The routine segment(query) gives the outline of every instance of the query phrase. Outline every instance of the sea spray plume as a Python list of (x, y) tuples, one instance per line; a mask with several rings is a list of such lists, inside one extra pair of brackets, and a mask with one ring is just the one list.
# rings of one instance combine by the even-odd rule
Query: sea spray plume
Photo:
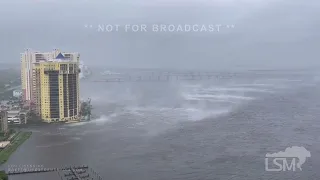
[(80, 71), (79, 76), (80, 79), (83, 79), (87, 77), (91, 74), (91, 72), (87, 66), (83, 64), (85, 63), (82, 61), (79, 62), (79, 67)]
[(268, 153), (267, 152), (266, 157), (289, 157), (295, 157), (299, 159), (299, 163), (298, 161), (297, 166), (302, 172), (302, 166), (305, 162), (307, 157), (311, 157), (311, 153), (303, 147), (296, 146), (292, 146), (285, 149), (285, 151), (281, 151), (277, 153)]

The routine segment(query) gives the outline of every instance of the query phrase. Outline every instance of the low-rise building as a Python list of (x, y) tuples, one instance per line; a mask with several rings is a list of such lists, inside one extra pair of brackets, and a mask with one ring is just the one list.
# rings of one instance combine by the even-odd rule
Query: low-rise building
[(8, 110), (7, 120), (8, 122), (16, 124), (21, 124), (20, 115), (20, 111), (18, 110), (10, 110), (9, 112)]
[(7, 111), (0, 111), (0, 123), (1, 129), (0, 129), (2, 133), (7, 133), (8, 131), (8, 115)]
[(7, 111), (8, 112), (7, 115), (7, 120), (9, 123), (18, 124), (26, 124), (27, 122), (27, 113), (26, 111), (14, 110), (12, 109)]

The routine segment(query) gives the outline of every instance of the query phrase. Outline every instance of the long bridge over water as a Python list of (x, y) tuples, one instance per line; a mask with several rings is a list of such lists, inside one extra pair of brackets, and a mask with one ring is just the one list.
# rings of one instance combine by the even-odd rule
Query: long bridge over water
[(52, 172), (56, 172), (58, 175), (60, 179), (58, 180), (103, 180), (103, 178), (95, 171), (91, 168), (86, 165), (81, 165), (83, 166), (72, 166), (57, 168), (30, 168), (32, 169), (21, 168), (7, 169), (9, 170), (5, 173), (9, 176), (17, 175), (34, 174), (45, 173)]
[(98, 79), (91, 80), (91, 81), (96, 82), (158, 82), (179, 81), (199, 81), (208, 80), (223, 79), (227, 79), (232, 77), (236, 74), (227, 73), (207, 72), (134, 72), (136, 73), (132, 73), (114, 74), (113, 73), (107, 74), (101, 74)]
[[(267, 73), (269, 78), (272, 78), (272, 76), (278, 76), (282, 74), (290, 72), (290, 71), (262, 71), (257, 70), (245, 71), (236, 71), (232, 72), (224, 71), (172, 71), (150, 70), (137, 70), (135, 71), (123, 72), (117, 73), (106, 71), (99, 73), (100, 72), (95, 72), (87, 78), (89, 81), (96, 82), (103, 82), (107, 83), (114, 82), (112, 83), (121, 82), (159, 82), (182, 81), (208, 81), (229, 79), (242, 77), (245, 79), (249, 77), (251, 78), (253, 77), (257, 78), (258, 77), (265, 77)], [(291, 72), (293, 76), (298, 75), (296, 76), (302, 75), (297, 72)], [(94, 78), (91, 77), (93, 74)]]

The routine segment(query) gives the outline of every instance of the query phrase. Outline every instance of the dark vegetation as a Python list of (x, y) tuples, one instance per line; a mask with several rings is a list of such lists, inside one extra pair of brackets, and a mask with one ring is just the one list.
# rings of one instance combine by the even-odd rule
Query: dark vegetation
[(8, 180), (8, 175), (4, 172), (6, 171), (0, 171), (0, 180)]
[(0, 164), (5, 163), (9, 158), (12, 153), (25, 141), (32, 135), (32, 132), (19, 132), (14, 135), (13, 139), (10, 144), (0, 151)]
[(20, 81), (20, 73), (19, 69), (9, 68), (11, 69), (0, 69), (0, 100), (6, 100), (10, 97), (12, 96), (13, 87), (15, 87), (21, 84)]

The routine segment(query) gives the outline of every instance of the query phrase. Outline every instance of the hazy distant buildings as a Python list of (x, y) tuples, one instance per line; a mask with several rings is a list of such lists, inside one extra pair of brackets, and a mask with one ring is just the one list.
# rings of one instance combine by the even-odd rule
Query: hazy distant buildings
[(22, 53), (22, 64), (21, 75), (24, 100), (30, 103), (30, 105), (35, 111), (45, 122), (68, 121), (76, 121), (80, 120), (79, 111), (79, 75), (80, 71), (79, 66), (79, 60), (80, 56), (79, 53), (64, 53), (54, 48), (54, 51), (49, 53), (31, 52), (27, 50), (25, 53)]
[(0, 111), (0, 124), (1, 128), (0, 129), (2, 133), (7, 133), (8, 131), (8, 115), (7, 111)]

